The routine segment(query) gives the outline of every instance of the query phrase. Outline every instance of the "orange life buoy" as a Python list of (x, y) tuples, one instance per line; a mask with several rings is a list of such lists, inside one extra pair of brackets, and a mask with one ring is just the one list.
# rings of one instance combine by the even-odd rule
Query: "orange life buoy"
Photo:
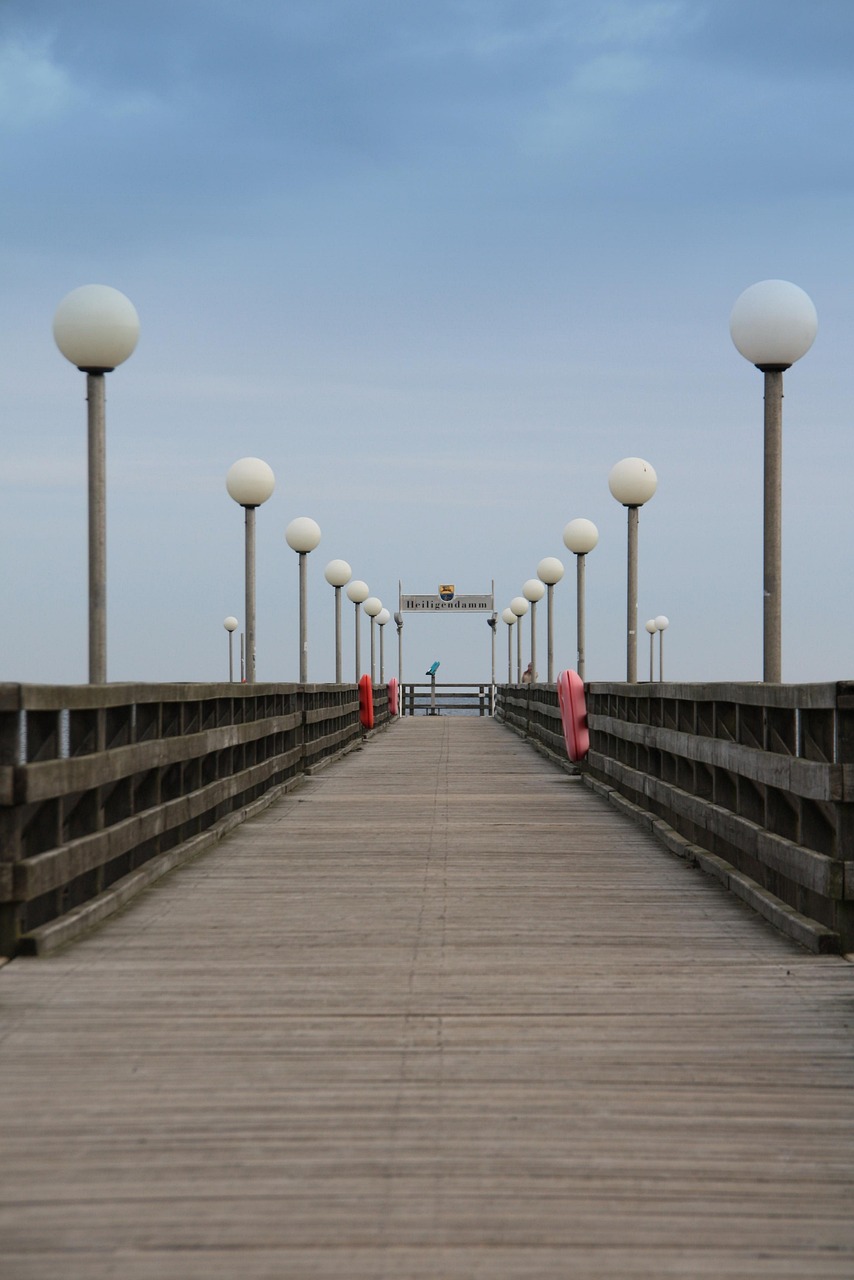
[(567, 670), (560, 673), (557, 680), (557, 690), (563, 730), (568, 756), (571, 761), (576, 762), (584, 758), (589, 751), (590, 743), (584, 688), (584, 683), (575, 671)]
[(372, 684), (370, 675), (364, 674), (359, 681), (359, 716), (361, 725), (367, 729), (372, 729), (374, 725), (374, 713)]
[(389, 709), (390, 715), (394, 717), (398, 715), (398, 681), (396, 677), (392, 677), (389, 681), (388, 686), (388, 691)]

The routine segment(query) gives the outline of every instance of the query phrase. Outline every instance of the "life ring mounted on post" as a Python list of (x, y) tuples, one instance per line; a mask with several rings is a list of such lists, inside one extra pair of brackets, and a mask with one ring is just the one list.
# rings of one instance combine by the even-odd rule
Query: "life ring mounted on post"
[(392, 677), (388, 683), (388, 694), (389, 712), (392, 717), (398, 716), (399, 696), (399, 687), (397, 677)]
[(557, 691), (564, 737), (569, 758), (573, 763), (581, 760), (589, 753), (590, 741), (584, 687), (584, 682), (574, 670), (566, 670), (559, 673), (557, 680)]
[(371, 730), (374, 726), (374, 712), (372, 683), (370, 675), (364, 674), (359, 681), (359, 719), (363, 728)]

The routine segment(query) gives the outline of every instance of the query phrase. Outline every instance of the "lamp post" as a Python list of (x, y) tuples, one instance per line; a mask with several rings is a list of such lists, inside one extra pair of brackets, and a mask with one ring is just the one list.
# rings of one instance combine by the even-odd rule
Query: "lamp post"
[(509, 606), (502, 611), (501, 616), (508, 628), (508, 684), (512, 684), (512, 627), (517, 623), (517, 616)]
[(401, 695), (402, 697), (403, 674), (403, 632), (404, 622), (401, 611), (396, 611), (393, 616), (396, 625), (398, 641), (398, 679), (401, 686)]
[(496, 680), (496, 638), (498, 614), (494, 611), (487, 620), (488, 625), (491, 633), (491, 686), (494, 687)]
[(737, 299), (730, 316), (730, 331), (736, 349), (764, 374), (764, 432), (763, 681), (777, 683), (782, 680), (781, 603), (782, 570), (781, 553), (782, 531), (782, 419), (783, 373), (810, 349), (817, 333), (816, 310), (809, 296), (795, 284), (781, 280), (766, 280), (750, 286)]
[[(518, 620), (528, 612), (529, 606), (529, 602), (522, 596), (518, 596), (511, 599), (510, 608)], [(522, 673), (522, 643), (521, 624), (517, 628), (517, 683), (521, 683)]]
[(337, 559), (329, 562), (325, 569), (324, 574), (327, 582), (333, 586), (335, 595), (335, 684), (342, 684), (342, 636), (341, 613), (341, 589), (351, 580), (352, 572), (350, 565), (345, 560)]
[(347, 595), (355, 607), (355, 683), (358, 683), (361, 676), (360, 612), (360, 605), (369, 598), (370, 591), (367, 583), (361, 580), (352, 580), (347, 587)]
[(649, 672), (649, 680), (651, 684), (654, 680), (654, 637), (658, 629), (655, 619), (649, 619), (645, 624), (645, 630), (649, 633), (650, 637)]
[(112, 371), (133, 353), (139, 337), (139, 320), (134, 306), (124, 294), (106, 285), (85, 285), (74, 290), (62, 299), (54, 315), (53, 335), (60, 352), (87, 376), (88, 478), (88, 571), (89, 683), (105, 683), (107, 678), (106, 570), (106, 459), (105, 374)]
[(380, 629), (380, 685), (385, 684), (384, 665), (384, 627), (391, 618), (391, 614), (389, 610), (384, 607), (377, 616), (376, 622)]
[(538, 565), (537, 572), (539, 579), (546, 584), (547, 594), (547, 679), (549, 684), (554, 683), (554, 665), (553, 656), (554, 648), (553, 599), (554, 587), (563, 577), (565, 572), (563, 563), (555, 557), (545, 557)]
[(530, 626), (531, 646), (531, 683), (535, 682), (537, 678), (536, 643), (536, 604), (544, 597), (546, 589), (545, 584), (538, 577), (527, 580), (523, 585), (523, 595), (530, 604), (530, 610), (531, 622)]
[(224, 619), (224, 626), (228, 634), (228, 656), (229, 682), (233, 682), (233, 634), (239, 625), (238, 619), (232, 616), (229, 616)]
[(256, 508), (268, 500), (274, 490), (275, 482), (274, 474), (268, 464), (255, 457), (246, 457), (235, 462), (228, 471), (226, 478), (227, 491), (234, 501), (245, 508), (245, 587), (246, 683), (255, 683), (256, 652), (255, 631), (255, 584), (256, 570), (255, 515)]
[(384, 607), (379, 597), (368, 597), (364, 603), (364, 609), (370, 618), (370, 671), (372, 684), (376, 683), (375, 627), (376, 619)]
[(577, 673), (581, 679), (585, 680), (586, 655), (585, 651), (586, 641), (586, 555), (598, 545), (598, 529), (592, 521), (582, 518), (576, 518), (568, 523), (565, 527), (563, 535), (564, 544), (576, 555), (576, 585)]
[(609, 486), (612, 496), (628, 509), (627, 629), (627, 682), (635, 683), (637, 679), (637, 604), (638, 582), (638, 513), (641, 506), (653, 497), (657, 487), (657, 476), (652, 466), (644, 460), (636, 457), (627, 457), (615, 464), (609, 474)]
[(655, 625), (659, 635), (659, 680), (663, 683), (663, 634), (669, 625), (669, 618), (665, 615), (658, 615), (655, 619)]
[(286, 540), (291, 549), (298, 553), (299, 561), (299, 683), (305, 685), (308, 681), (307, 599), (307, 555), (318, 546), (321, 539), (321, 531), (319, 525), (310, 517), (297, 517), (288, 524), (285, 533)]

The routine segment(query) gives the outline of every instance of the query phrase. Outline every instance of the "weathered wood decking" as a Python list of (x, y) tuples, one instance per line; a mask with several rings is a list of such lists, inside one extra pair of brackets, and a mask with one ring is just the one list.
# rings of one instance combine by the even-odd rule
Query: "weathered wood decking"
[(799, 951), (712, 882), (663, 852), (651, 839), (492, 720), (445, 718), (407, 719), (277, 804), (89, 937), (52, 958), (15, 960), (0, 971), (0, 1268), (4, 1280), (235, 1280), (240, 1277), (416, 1280), (557, 1277), (852, 1277), (854, 1268), (854, 965)]

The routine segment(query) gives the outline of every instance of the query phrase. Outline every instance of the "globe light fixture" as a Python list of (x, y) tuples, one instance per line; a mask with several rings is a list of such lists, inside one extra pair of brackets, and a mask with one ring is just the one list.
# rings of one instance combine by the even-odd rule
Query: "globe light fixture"
[(369, 596), (364, 602), (364, 610), (370, 619), (370, 671), (372, 684), (376, 683), (376, 663), (375, 630), (376, 620), (383, 608), (380, 598)]
[(649, 670), (649, 680), (651, 684), (654, 680), (654, 637), (657, 632), (656, 619), (649, 619), (645, 624), (645, 630), (649, 633), (650, 637)]
[(233, 616), (229, 616), (224, 619), (224, 626), (228, 634), (228, 658), (229, 682), (233, 682), (233, 634), (239, 625), (238, 619)]
[(87, 376), (88, 489), (88, 634), (89, 683), (105, 683), (107, 678), (106, 568), (106, 423), (104, 375), (128, 359), (135, 349), (139, 335), (139, 320), (134, 306), (126, 296), (110, 286), (93, 284), (79, 287), (63, 297), (54, 315), (53, 334), (60, 353)]
[(313, 519), (304, 516), (296, 518), (289, 523), (285, 532), (285, 537), (288, 544), (298, 555), (299, 561), (299, 683), (305, 685), (308, 681), (307, 594), (307, 558), (309, 553), (319, 545), (321, 538), (320, 526)]
[(512, 629), (518, 620), (514, 611), (508, 606), (502, 612), (501, 616), (508, 628), (507, 634), (508, 638), (508, 684), (512, 684)]
[(749, 287), (737, 299), (730, 316), (730, 333), (736, 349), (764, 374), (764, 491), (763, 544), (763, 681), (778, 683), (782, 680), (782, 421), (783, 373), (811, 348), (817, 332), (817, 314), (811, 299), (801, 288), (787, 281), (774, 279), (760, 282)]
[(585, 679), (586, 667), (586, 555), (596, 547), (599, 537), (597, 526), (587, 518), (575, 518), (564, 527), (563, 540), (568, 549), (576, 555), (576, 618), (577, 640), (577, 673), (581, 679)]
[(652, 498), (657, 489), (657, 476), (651, 464), (638, 457), (627, 457), (616, 463), (609, 473), (609, 488), (613, 497), (628, 509), (627, 629), (627, 681), (633, 684), (637, 679), (637, 605), (638, 583), (638, 509)]
[(341, 589), (351, 580), (352, 572), (350, 565), (342, 559), (336, 559), (329, 562), (324, 571), (325, 580), (334, 588), (335, 606), (334, 610), (335, 624), (335, 684), (342, 684), (342, 631), (341, 608)]
[(554, 647), (553, 606), (554, 586), (563, 578), (565, 570), (562, 562), (557, 557), (546, 557), (539, 562), (537, 569), (537, 576), (546, 585), (547, 595), (547, 680), (549, 684), (554, 683), (554, 662), (553, 657)]
[(232, 464), (226, 476), (226, 489), (233, 500), (245, 509), (245, 620), (246, 642), (246, 683), (254, 683), (256, 668), (256, 527), (255, 515), (256, 509), (270, 498), (275, 488), (274, 473), (267, 463), (257, 457), (244, 457)]
[(379, 678), (381, 686), (385, 683), (384, 662), (384, 631), (385, 625), (391, 620), (391, 614), (389, 610), (384, 607), (377, 616), (376, 621), (380, 631), (380, 638), (379, 647), (380, 655)]
[(530, 604), (530, 615), (531, 621), (530, 625), (531, 663), (531, 683), (535, 682), (537, 678), (536, 639), (536, 605), (544, 597), (546, 589), (545, 584), (538, 577), (527, 580), (523, 585), (523, 595)]
[(360, 609), (361, 605), (368, 599), (370, 592), (368, 584), (361, 580), (352, 580), (347, 587), (347, 595), (355, 607), (355, 682), (358, 683), (362, 673), (361, 666), (360, 621), (361, 616)]
[[(529, 602), (522, 596), (518, 596), (511, 600), (510, 607), (517, 619), (521, 619), (529, 611)], [(522, 629), (520, 624), (516, 632), (517, 644), (517, 683), (522, 683)]]

